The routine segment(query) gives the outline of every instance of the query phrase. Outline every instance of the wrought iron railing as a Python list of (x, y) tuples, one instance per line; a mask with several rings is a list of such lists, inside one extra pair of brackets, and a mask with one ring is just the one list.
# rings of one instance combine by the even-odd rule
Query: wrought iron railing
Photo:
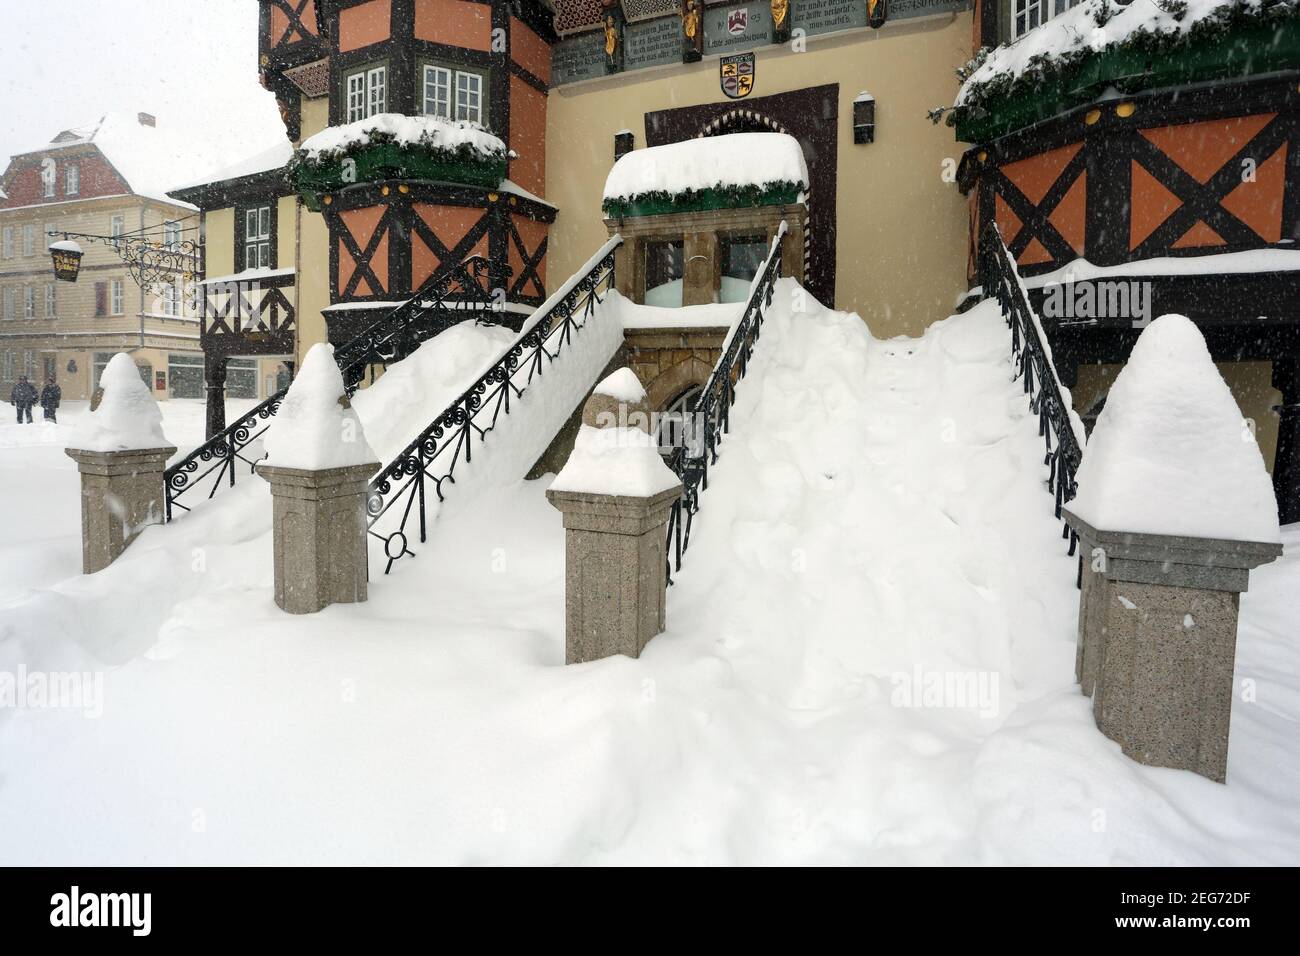
[[(1082, 459), (1084, 436), (1078, 431), (1053, 361), (1050, 346), (1040, 320), (1030, 304), (1028, 295), (996, 224), (990, 222), (984, 231), (981, 246), (981, 277), (984, 295), (995, 295), (1012, 333), (1012, 355), (1015, 362), (1015, 378), (1021, 379), (1032, 409), (1039, 417), (1039, 432), (1045, 443), (1045, 463), (1049, 466), (1048, 489), (1054, 496), (1055, 517), (1062, 518), (1062, 508), (1076, 493), (1075, 477)], [(1069, 540), (1069, 554), (1075, 554), (1076, 536), (1067, 524), (1061, 536)]]
[[(341, 370), (349, 395), (358, 388), (368, 371), (392, 363), (407, 357), (423, 342), (466, 318), (500, 314), (501, 306), (483, 283), (492, 270), (489, 261), (474, 255), (452, 267), (433, 274), (414, 296), (335, 351), (335, 358)], [(223, 487), (234, 487), (243, 462), (250, 477), (262, 455), (260, 442), (286, 393), (287, 387), (274, 394), (165, 470), (165, 520), (171, 521), (177, 509), (189, 512), (193, 508), (180, 502), (181, 497), (199, 486), (207, 486), (208, 494), (200, 500), (212, 499)]]
[(685, 433), (682, 445), (674, 449), (666, 462), (682, 482), (683, 492), (672, 508), (667, 529), (668, 560), (667, 577), (671, 585), (673, 571), (680, 571), (683, 555), (689, 546), (693, 519), (699, 508), (700, 493), (707, 489), (709, 468), (718, 461), (718, 447), (729, 430), (730, 410), (734, 402), (736, 386), (745, 376), (754, 347), (761, 333), (765, 309), (771, 305), (777, 280), (781, 274), (781, 247), (786, 228), (784, 222), (774, 240), (768, 256), (758, 275), (739, 321), (733, 328), (720, 357), (687, 419), (694, 424)]
[(615, 286), (615, 251), (623, 240), (615, 236), (531, 317), (518, 338), (454, 402), (441, 412), (404, 450), (372, 479), (367, 495), (368, 533), (382, 542), (387, 560), (385, 575), (399, 558), (415, 555), (410, 549), (408, 527), (413, 520), (417, 522), (419, 542), (426, 542), (429, 523), (427, 509), (430, 491), (441, 503), (460, 463), (472, 461), (475, 443), (483, 444), (488, 434), (542, 372), (572, 343), (573, 335), (586, 327), (603, 295)]

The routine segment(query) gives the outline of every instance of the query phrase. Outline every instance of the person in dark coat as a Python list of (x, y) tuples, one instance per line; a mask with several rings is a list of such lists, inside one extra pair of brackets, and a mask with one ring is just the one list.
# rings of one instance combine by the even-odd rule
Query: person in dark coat
[(23, 424), (25, 414), (27, 423), (32, 423), (32, 409), (38, 397), (35, 387), (28, 380), (24, 374), (14, 386), (11, 392), (11, 400), (17, 411), (17, 423)]
[(57, 410), (61, 402), (61, 387), (57, 385), (54, 378), (50, 377), (40, 395), (40, 403), (43, 409), (44, 420), (50, 422), (57, 423)]

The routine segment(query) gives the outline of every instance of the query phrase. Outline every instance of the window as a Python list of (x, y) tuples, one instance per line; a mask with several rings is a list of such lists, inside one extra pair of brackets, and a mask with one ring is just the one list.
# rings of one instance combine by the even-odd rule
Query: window
[(482, 123), (482, 76), (476, 73), (456, 72), (456, 119), (478, 123)]
[(423, 70), (423, 114), (449, 119), (470, 121), (481, 124), (484, 118), (485, 78), (482, 73), (454, 69), (443, 65), (427, 64)]
[(1012, 38), (1019, 37), (1050, 19), (1078, 4), (1082, 0), (1012, 0), (1013, 17), (1012, 30)]
[(258, 360), (249, 358), (230, 358), (227, 364), (227, 379), (226, 383), (227, 397), (253, 399), (257, 398)]
[(166, 248), (174, 250), (179, 249), (181, 241), (181, 226), (179, 222), (173, 221), (168, 221), (163, 223), (163, 243)]
[(386, 95), (386, 66), (377, 66), (358, 71), (347, 76), (346, 81), (347, 122), (352, 122), (385, 112), (387, 104)]
[(204, 376), (203, 359), (201, 355), (182, 353), (171, 353), (168, 357), (168, 376), (171, 397), (176, 398), (200, 399), (204, 398)]
[(108, 283), (103, 281), (94, 283), (95, 297), (95, 317), (102, 317), (108, 315)]
[(57, 176), (57, 167), (55, 161), (47, 158), (43, 163), (41, 175), (44, 198), (54, 198)]
[(124, 314), (124, 281), (121, 279), (111, 279), (110, 296), (111, 315), (118, 316)]
[(243, 227), (242, 248), (243, 256), (242, 269), (265, 269), (274, 268), (272, 249), (272, 207), (268, 205), (245, 208), (243, 218)]
[(71, 164), (66, 167), (65, 174), (65, 194), (69, 196), (79, 195), (79, 166), (75, 164)]
[(25, 224), (23, 227), (23, 255), (29, 257), (34, 255), (36, 251), (36, 224)]
[(3, 228), (3, 256), (6, 260), (12, 258), (14, 253), (14, 232), (12, 227), (7, 226)]
[(23, 295), (23, 318), (31, 320), (36, 318), (36, 302), (35, 287), (31, 285), (25, 285)]
[(645, 304), (663, 307), (680, 307), (682, 303), (683, 269), (683, 241), (679, 240), (651, 241), (646, 243), (646, 281)]
[(48, 251), (49, 244), (56, 241), (56, 236), (52, 234), (56, 232), (55, 223), (46, 223), (44, 226), (44, 232), (43, 247), (44, 251)]
[(423, 115), (447, 118), (451, 118), (451, 93), (453, 73), (450, 69), (426, 64), (424, 72)]
[(165, 316), (176, 316), (180, 314), (179, 303), (180, 305), (180, 289), (179, 280), (176, 280), (163, 287), (162, 306), (162, 311)]
[(115, 238), (123, 235), (125, 231), (124, 216), (119, 214), (111, 216), (110, 225), (110, 236)]
[(24, 369), (24, 373), (30, 380), (35, 378), (36, 368), (36, 358), (34, 350), (24, 350), (23, 356), (24, 360), (23, 365)]
[(719, 291), (719, 302), (742, 302), (748, 300), (750, 283), (766, 261), (769, 249), (766, 237), (762, 235), (723, 237), (720, 242), (721, 264), (721, 287)]
[(56, 318), (57, 312), (57, 307), (56, 288), (54, 283), (46, 283), (44, 289), (45, 315), (45, 319), (52, 319)]
[(14, 352), (11, 350), (6, 350), (3, 355), (3, 380), (8, 382), (15, 380), (14, 373)]
[(15, 316), (15, 293), (13, 287), (6, 286), (3, 290), (3, 320), (10, 321), (14, 320)]

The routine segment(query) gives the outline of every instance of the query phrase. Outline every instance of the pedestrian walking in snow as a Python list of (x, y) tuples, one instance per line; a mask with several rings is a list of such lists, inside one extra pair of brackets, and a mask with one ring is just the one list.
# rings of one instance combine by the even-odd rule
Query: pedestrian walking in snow
[(57, 423), (57, 410), (61, 402), (61, 388), (56, 382), (54, 378), (50, 377), (40, 395), (40, 401), (43, 411), (44, 420), (53, 423)]
[(17, 423), (23, 424), (25, 414), (27, 423), (32, 423), (32, 409), (38, 398), (38, 394), (34, 386), (28, 380), (24, 374), (14, 386), (11, 392), (11, 401), (15, 406), (17, 414)]

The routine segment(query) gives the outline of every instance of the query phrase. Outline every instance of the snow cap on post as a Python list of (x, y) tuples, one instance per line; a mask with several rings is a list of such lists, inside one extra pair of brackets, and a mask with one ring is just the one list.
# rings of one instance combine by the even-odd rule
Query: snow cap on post
[(342, 376), (334, 359), (334, 347), (327, 343), (320, 343), (310, 349), (280, 406), (274, 424), (267, 432), (264, 442), (267, 453), (265, 464), (277, 467), (318, 471), (374, 463), (378, 466), (378, 458), (367, 442), (361, 423), (347, 396)]
[(680, 484), (677, 476), (662, 460), (653, 433), (644, 389), (632, 369), (623, 367), (599, 382), (584, 406), (581, 426), (571, 455), (549, 490), (636, 497), (650, 497)]
[(1098, 530), (1275, 543), (1280, 541), (1277, 507), (1271, 483), (1253, 433), (1214, 364), (1201, 332), (1187, 317), (1172, 314), (1159, 317), (1144, 330), (1111, 389), (1086, 448), (1077, 477), (1078, 491), (1068, 510)]
[(110, 360), (101, 375), (99, 386), (104, 392), (95, 411), (89, 412), (76, 423), (66, 447), (70, 449), (101, 452), (156, 449), (173, 447), (162, 432), (162, 414), (149, 388), (142, 379), (139, 369), (127, 353), (117, 353)]

